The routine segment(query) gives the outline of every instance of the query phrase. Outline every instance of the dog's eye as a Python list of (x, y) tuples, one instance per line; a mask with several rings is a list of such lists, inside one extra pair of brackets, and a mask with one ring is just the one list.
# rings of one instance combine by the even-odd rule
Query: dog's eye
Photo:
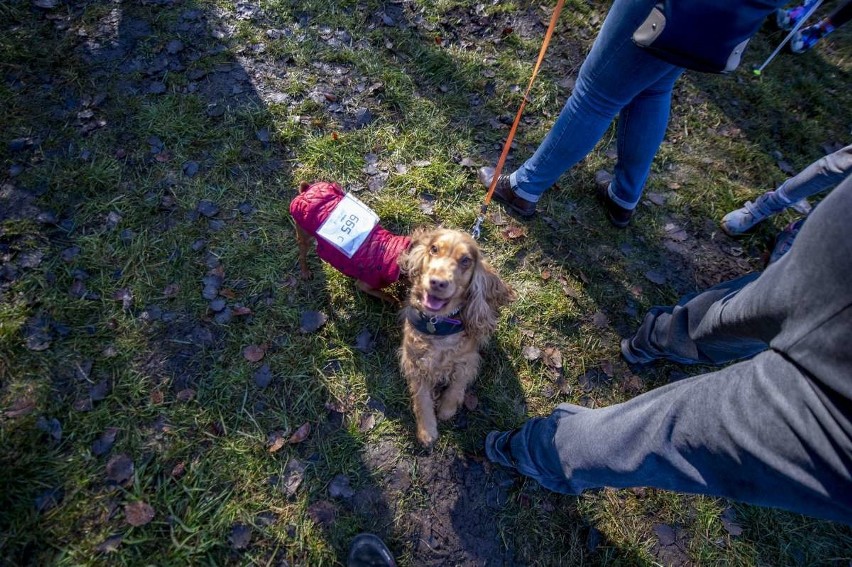
[(472, 263), (472, 258), (468, 256), (465, 256), (460, 259), (459, 264), (463, 269), (466, 269), (470, 267)]
[(438, 254), (439, 250), (437, 246), (433, 244), (430, 248), (429, 250), (430, 254), (434, 256)]

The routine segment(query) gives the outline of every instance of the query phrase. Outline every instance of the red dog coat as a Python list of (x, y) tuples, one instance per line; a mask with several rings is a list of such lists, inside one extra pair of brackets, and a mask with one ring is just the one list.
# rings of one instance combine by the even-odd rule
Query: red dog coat
[(377, 224), (351, 259), (322, 238), (317, 236), (317, 232), (327, 218), (344, 196), (344, 192), (337, 183), (317, 182), (295, 197), (290, 205), (290, 212), (295, 221), (303, 230), (316, 238), (316, 249), (319, 257), (344, 274), (364, 282), (374, 289), (381, 289), (399, 280), (400, 270), (396, 259), (410, 246), (410, 237), (395, 235)]

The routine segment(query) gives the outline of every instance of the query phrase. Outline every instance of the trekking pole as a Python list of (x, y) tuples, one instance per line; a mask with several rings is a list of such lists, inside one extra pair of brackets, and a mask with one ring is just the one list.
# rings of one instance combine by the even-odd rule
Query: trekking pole
[(795, 25), (786, 37), (777, 47), (764, 63), (752, 71), (756, 76), (760, 76), (763, 70), (774, 58), (801, 27), (823, 2), (823, 0), (816, 0), (811, 7)]

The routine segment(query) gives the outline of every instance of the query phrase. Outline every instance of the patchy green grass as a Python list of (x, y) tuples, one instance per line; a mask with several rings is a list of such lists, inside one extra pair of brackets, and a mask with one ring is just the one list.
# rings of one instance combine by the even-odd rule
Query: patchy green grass
[[(849, 31), (841, 29), (810, 54), (779, 56), (758, 80), (747, 69), (769, 55), (782, 34), (765, 29), (754, 41), (742, 70), (730, 78), (688, 73), (677, 85), (668, 136), (660, 150), (635, 224), (624, 232), (610, 227), (592, 197), (595, 172), (614, 164), (614, 130), (543, 199), (537, 219), (522, 224), (492, 205), (481, 242), (489, 259), (519, 293), (487, 349), (469, 407), (427, 455), (416, 446), (408, 397), (395, 360), (400, 337), (394, 309), (356, 292), (353, 282), (311, 257), (314, 280), (301, 282), (288, 206), (299, 180), (331, 179), (358, 193), (394, 231), (438, 224), (464, 230), (473, 225), (483, 193), (472, 166), (494, 163), (536, 57), (549, 9), (516, 1), (485, 5), (453, 0), (396, 3), (269, 0), (257, 4), (196, 1), (151, 3), (69, 2), (47, 11), (22, 3), (0, 5), (0, 122), (4, 123), (0, 244), (0, 555), (4, 564), (341, 564), (352, 536), (367, 529), (383, 535), (403, 566), (434, 562), (427, 537), (440, 538), (446, 564), (485, 562), (526, 565), (639, 564), (846, 565), (852, 558), (852, 534), (847, 527), (716, 499), (646, 489), (601, 491), (574, 498), (550, 494), (529, 481), (505, 482), (483, 464), (482, 442), (487, 431), (517, 426), (565, 401), (598, 407), (620, 402), (668, 381), (707, 370), (664, 364), (633, 373), (619, 358), (618, 339), (635, 329), (648, 307), (763, 266), (760, 257), (778, 229), (798, 214), (786, 212), (735, 243), (714, 228), (723, 214), (785, 179), (779, 160), (796, 172), (823, 154), (824, 143), (847, 143), (851, 118)], [(514, 166), (530, 155), (553, 121), (608, 8), (605, 3), (569, 2), (509, 159)], [(562, 355), (561, 377), (542, 360), (523, 355), (527, 346)], [(308, 436), (270, 452), (276, 434), (287, 438), (309, 423)], [(137, 500), (152, 506), (153, 519), (130, 526)], [(329, 318), (317, 331), (303, 332), (302, 318), (321, 311)], [(210, 276), (222, 279), (212, 292), (225, 311), (202, 293)], [(661, 549), (660, 529), (674, 533), (677, 549)], [(133, 461), (132, 471), (114, 471), (120, 454)], [(250, 345), (263, 350), (263, 361), (246, 360)], [(353, 495), (335, 497), (343, 474)]]

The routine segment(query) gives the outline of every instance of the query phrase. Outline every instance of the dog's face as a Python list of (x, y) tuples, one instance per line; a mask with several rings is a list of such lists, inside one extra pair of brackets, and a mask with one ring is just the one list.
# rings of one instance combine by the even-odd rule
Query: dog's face
[(411, 305), (425, 313), (437, 315), (447, 315), (459, 309), (464, 302), (475, 273), (481, 261), (479, 248), (470, 236), (462, 232), (446, 229), (415, 232), (412, 236), (412, 244), (402, 263), (412, 282)]

